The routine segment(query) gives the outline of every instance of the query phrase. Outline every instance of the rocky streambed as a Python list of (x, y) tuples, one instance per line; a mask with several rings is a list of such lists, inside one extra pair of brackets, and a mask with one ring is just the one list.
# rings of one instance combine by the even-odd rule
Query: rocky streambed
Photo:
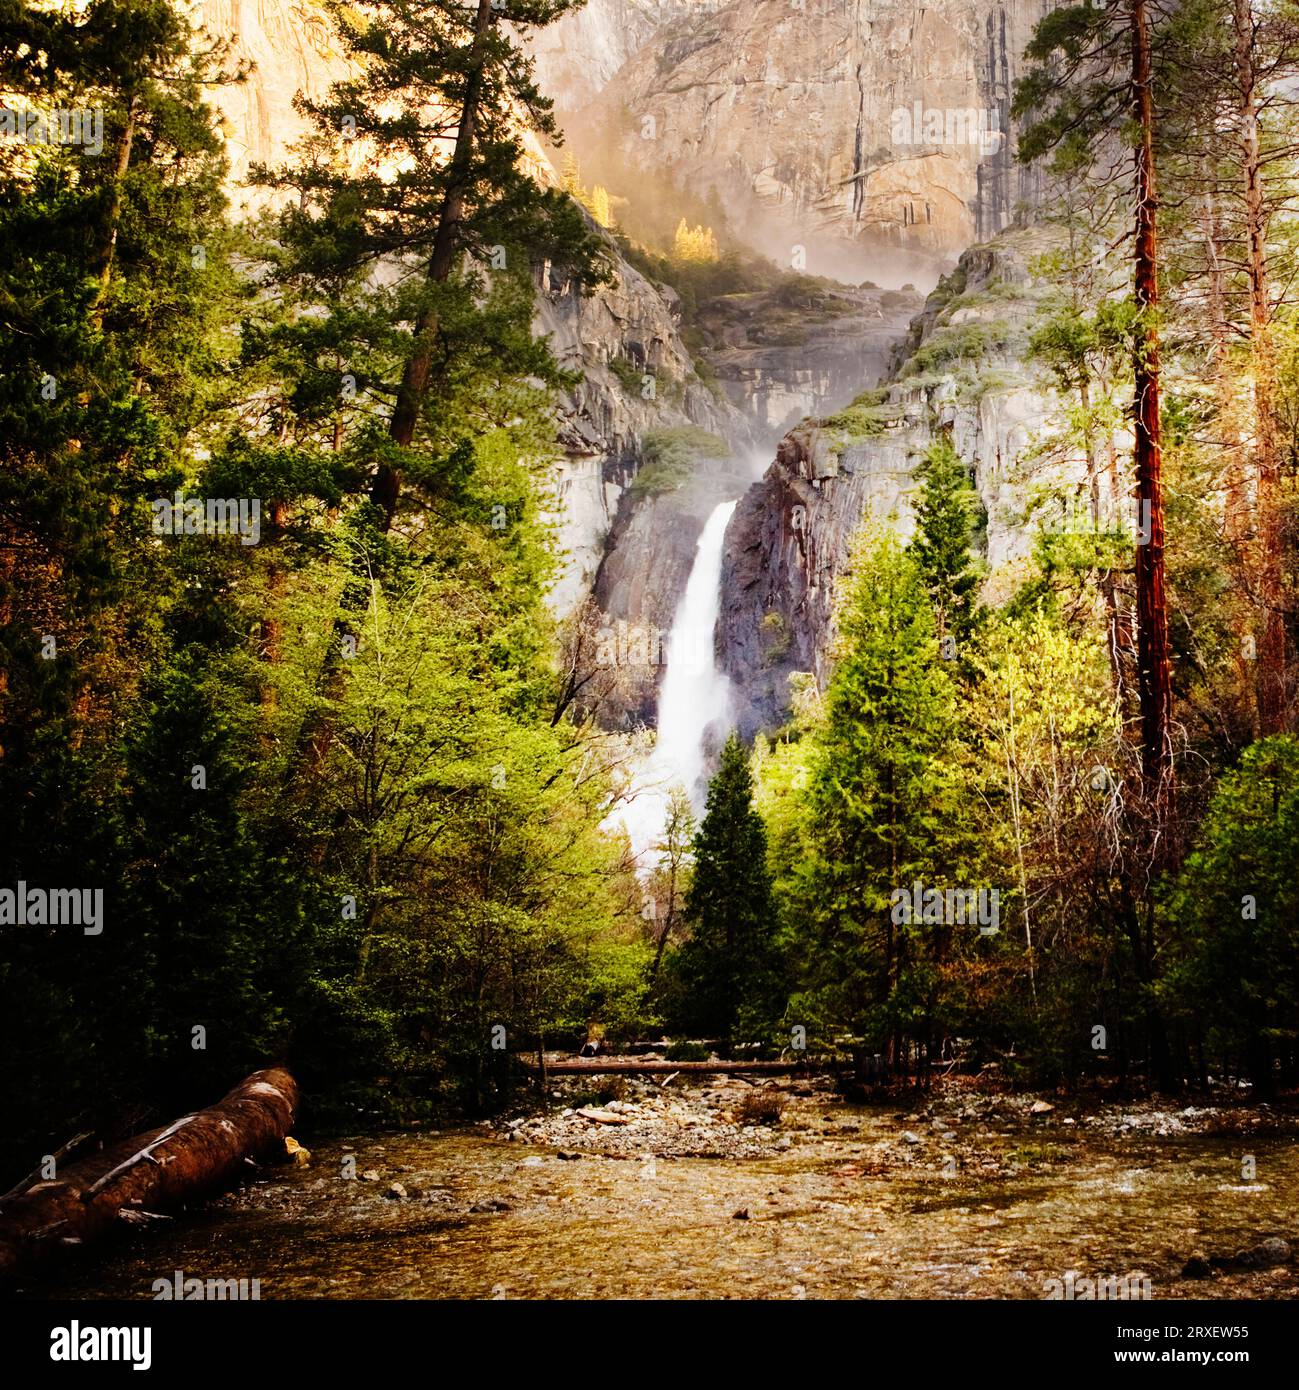
[(1289, 1298), (1299, 1291), (1299, 1139), (1293, 1114), (1263, 1108), (1112, 1106), (1086, 1111), (1054, 1098), (1001, 1095), (954, 1083), (923, 1097), (863, 1106), (847, 1103), (825, 1083), (785, 1079), (773, 1085), (722, 1077), (701, 1082), (630, 1077), (595, 1094), (586, 1078), (555, 1081), (547, 1108), (443, 1132), (415, 1131), (310, 1144), (310, 1161), (259, 1170), (243, 1189), (203, 1208), (152, 1223), (133, 1240), (25, 1288), (29, 1296), (151, 1298), (153, 1281), (171, 1276), (260, 1279), (261, 1298), (878, 1298), (923, 1297), (1039, 1299), (1089, 1279), (1139, 1277), (1153, 1298)]

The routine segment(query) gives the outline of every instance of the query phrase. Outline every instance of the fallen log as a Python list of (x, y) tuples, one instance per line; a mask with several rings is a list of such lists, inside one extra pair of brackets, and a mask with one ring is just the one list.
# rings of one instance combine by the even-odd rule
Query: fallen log
[[(635, 1058), (585, 1058), (559, 1062), (547, 1060), (545, 1073), (549, 1076), (613, 1073), (633, 1074), (689, 1073), (696, 1074), (733, 1074), (754, 1073), (789, 1074), (808, 1070), (814, 1065), (807, 1061), (730, 1061), (722, 1062), (648, 1061)], [(535, 1072), (537, 1063), (520, 1058), (522, 1065)]]
[(610, 1125), (627, 1125), (632, 1123), (631, 1117), (596, 1107), (583, 1107), (576, 1110), (577, 1114), (595, 1123)]
[(54, 1179), (34, 1184), (0, 1200), (0, 1275), (9, 1274), (46, 1255), (95, 1240), (117, 1226), (218, 1191), (231, 1183), (245, 1161), (282, 1147), (297, 1109), (298, 1087), (286, 1070), (276, 1068), (255, 1072), (213, 1106), (184, 1117), (170, 1125), (143, 1133), (70, 1165)]

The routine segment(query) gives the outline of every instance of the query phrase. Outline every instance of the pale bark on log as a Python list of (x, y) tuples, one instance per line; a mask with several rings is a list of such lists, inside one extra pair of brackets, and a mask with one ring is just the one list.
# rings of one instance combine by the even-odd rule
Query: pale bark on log
[(203, 1197), (229, 1186), (246, 1160), (282, 1147), (298, 1105), (297, 1085), (287, 1071), (276, 1068), (253, 1073), (218, 1103), (166, 1126), (133, 1137), (69, 1166), (53, 1180), (40, 1182), (0, 1203), (0, 1275), (9, 1274), (42, 1256), (93, 1241), (124, 1221)]

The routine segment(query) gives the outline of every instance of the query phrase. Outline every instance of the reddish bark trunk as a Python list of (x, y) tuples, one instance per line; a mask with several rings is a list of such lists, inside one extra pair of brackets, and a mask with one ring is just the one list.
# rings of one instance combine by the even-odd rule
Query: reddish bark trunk
[(1286, 639), (1282, 602), (1283, 539), (1280, 518), (1280, 481), (1276, 403), (1276, 362), (1271, 330), (1266, 247), (1267, 220), (1260, 149), (1254, 26), (1251, 0), (1234, 0), (1235, 55), (1239, 105), (1238, 112), (1250, 302), (1251, 353), (1254, 384), (1255, 430), (1254, 453), (1257, 484), (1256, 511), (1261, 548), (1258, 588), (1262, 610), (1257, 676), (1260, 733), (1265, 736), (1285, 730)]
[(1134, 423), (1138, 537), (1135, 565), (1138, 631), (1138, 693), (1141, 721), (1143, 769), (1151, 797), (1162, 798), (1171, 768), (1170, 730), (1172, 711), (1171, 675), (1164, 574), (1164, 519), (1161, 472), (1159, 331), (1154, 317), (1158, 302), (1156, 213), (1157, 207), (1153, 145), (1154, 113), (1151, 86), (1150, 38), (1145, 0), (1131, 0), (1133, 108), (1140, 133), (1136, 154), (1135, 299), (1145, 321), (1134, 354)]
[(231, 1183), (245, 1160), (280, 1147), (293, 1122), (298, 1100), (297, 1085), (286, 1071), (276, 1068), (253, 1073), (217, 1104), (183, 1118), (169, 1126), (138, 1135), (67, 1167), (52, 1180), (40, 1182), (0, 1202), (0, 1275), (8, 1274), (39, 1257), (95, 1240), (122, 1222), (218, 1191)]

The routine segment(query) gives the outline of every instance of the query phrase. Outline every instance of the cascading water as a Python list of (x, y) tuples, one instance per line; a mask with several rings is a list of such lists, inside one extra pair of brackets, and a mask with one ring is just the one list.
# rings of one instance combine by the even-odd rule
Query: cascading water
[(715, 630), (720, 610), (720, 587), (725, 531), (737, 504), (735, 499), (716, 506), (704, 526), (686, 588), (677, 609), (667, 647), (665, 671), (659, 694), (657, 741), (637, 782), (635, 796), (620, 813), (639, 863), (644, 868), (651, 867), (648, 852), (662, 832), (670, 791), (679, 785), (685, 788), (698, 815), (702, 809), (706, 791), (706, 734), (711, 724), (724, 724), (730, 714), (730, 694), (728, 678), (716, 667)]

